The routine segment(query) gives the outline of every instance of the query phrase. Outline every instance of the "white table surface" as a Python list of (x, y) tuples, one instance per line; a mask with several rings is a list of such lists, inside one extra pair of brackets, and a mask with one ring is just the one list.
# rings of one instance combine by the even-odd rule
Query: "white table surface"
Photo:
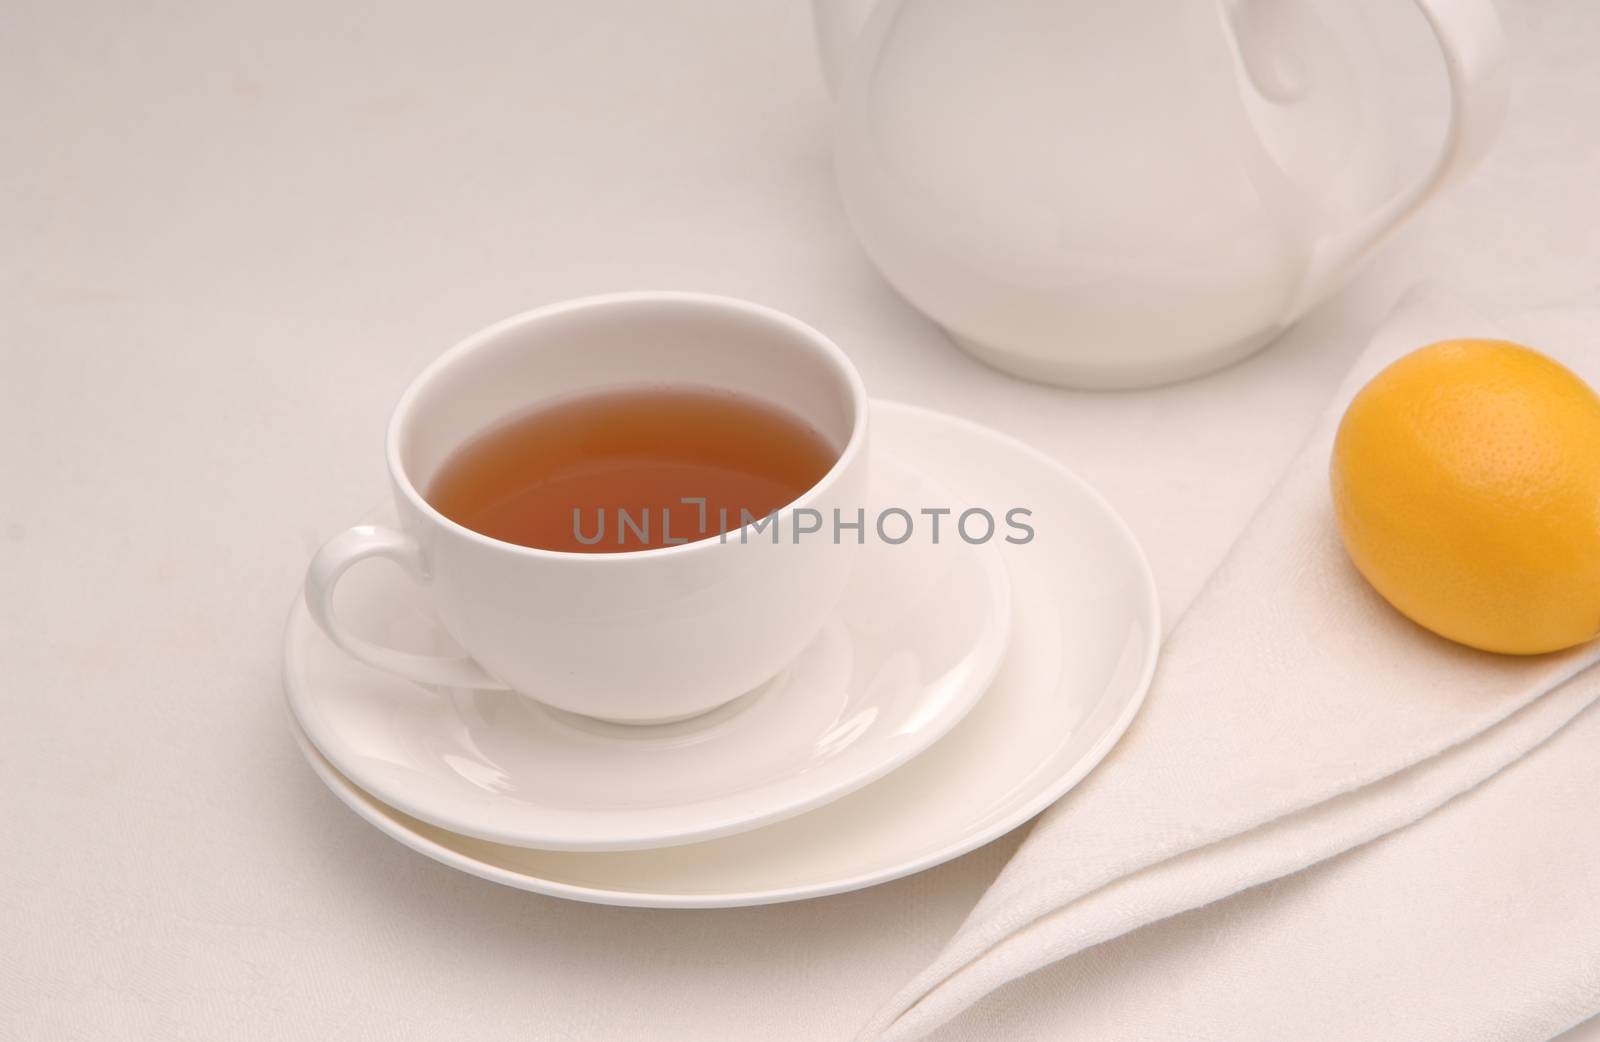
[[(979, 419), (1044, 447), (1095, 482), (1132, 523), (1152, 559), (1170, 622), (1275, 477), (1389, 302), (1420, 278), (1455, 288), (1491, 316), (1554, 304), (1600, 289), (1600, 7), (1589, 0), (1505, 0), (1518, 80), (1507, 133), (1486, 166), (1400, 236), (1354, 286), (1265, 353), (1210, 379), (1152, 392), (1096, 396), (1025, 385), (972, 362), (891, 293), (855, 248), (828, 176), (827, 105), (800, 0), (461, 4), (23, 4), (8, 8), (0, 38), (0, 571), (4, 576), (0, 719), (0, 1036), (8, 1038), (697, 1038), (840, 1039), (943, 942), (1014, 847), (1015, 835), (938, 870), (869, 891), (785, 907), (696, 914), (597, 908), (538, 897), (462, 876), (402, 848), (359, 821), (320, 786), (293, 748), (280, 691), (280, 628), (312, 547), (384, 497), (379, 441), (387, 408), (421, 365), (467, 331), (540, 302), (618, 288), (690, 288), (747, 296), (797, 313), (851, 351), (873, 392)], [(1397, 0), (1367, 0), (1414, 71), (1397, 83), (1418, 126), (1438, 107), (1438, 71), (1413, 13)]]

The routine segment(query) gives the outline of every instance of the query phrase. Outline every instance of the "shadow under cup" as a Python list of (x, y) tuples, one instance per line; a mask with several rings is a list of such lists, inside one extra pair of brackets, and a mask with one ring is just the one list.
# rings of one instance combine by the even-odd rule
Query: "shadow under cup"
[[(523, 694), (566, 711), (627, 723), (665, 722), (697, 715), (745, 694), (777, 674), (815, 637), (844, 592), (856, 543), (832, 538), (830, 525), (801, 539), (793, 523), (796, 509), (852, 516), (865, 502), (868, 404), (860, 378), (838, 347), (802, 322), (756, 304), (699, 294), (641, 293), (589, 298), (516, 316), (467, 339), (430, 365), (404, 393), (391, 418), (386, 449), (401, 526), (419, 545), (427, 596), (442, 625), (487, 672)], [(614, 553), (572, 553), (536, 549), (495, 540), (450, 521), (428, 504), (422, 493), (456, 450), (502, 421), (556, 402), (605, 391), (687, 385), (722, 390), (782, 407), (813, 427), (839, 453), (831, 469), (764, 529), (745, 528), (678, 546)]]

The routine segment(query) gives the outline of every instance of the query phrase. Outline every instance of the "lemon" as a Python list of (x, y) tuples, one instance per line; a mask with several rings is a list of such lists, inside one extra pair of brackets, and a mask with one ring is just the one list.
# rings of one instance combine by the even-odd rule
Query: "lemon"
[(1331, 465), (1332, 497), (1344, 546), (1358, 570), (1387, 601), (1413, 621), (1453, 641), (1494, 652), (1534, 655), (1586, 642), (1600, 633), (1600, 397), (1568, 369), (1527, 347), (1496, 340), (1451, 340), (1423, 347), (1389, 366), (1366, 385), (1349, 406), (1337, 434)]

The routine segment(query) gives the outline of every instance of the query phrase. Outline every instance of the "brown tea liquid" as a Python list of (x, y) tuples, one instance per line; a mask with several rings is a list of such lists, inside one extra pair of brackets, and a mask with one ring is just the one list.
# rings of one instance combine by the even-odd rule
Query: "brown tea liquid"
[[(741, 510), (759, 518), (794, 501), (828, 472), (839, 454), (818, 432), (784, 409), (757, 399), (694, 386), (607, 391), (551, 405), (494, 427), (451, 454), (427, 489), (426, 498), (438, 511), (459, 524), (501, 541), (549, 550), (598, 553), (635, 551), (717, 536), (722, 516), (729, 531), (740, 528)], [(704, 498), (704, 514), (699, 505), (682, 500)]]

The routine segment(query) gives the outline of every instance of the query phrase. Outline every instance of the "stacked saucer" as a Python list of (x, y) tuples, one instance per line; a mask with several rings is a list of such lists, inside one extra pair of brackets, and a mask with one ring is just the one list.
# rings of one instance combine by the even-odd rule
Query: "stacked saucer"
[[(961, 420), (910, 406), (876, 401), (873, 410), (873, 500), (950, 507), (939, 533), (922, 524), (903, 543), (866, 542), (844, 601), (817, 639), (777, 677), (727, 706), (687, 721), (649, 726), (612, 725), (562, 712), (513, 693), (420, 686), (358, 663), (333, 646), (297, 603), (286, 633), (285, 686), (302, 748), (318, 774), (350, 808), (402, 843), (463, 871), (523, 889), (595, 903), (709, 908), (785, 901), (860, 888), (931, 867), (994, 839), (1039, 813), (1093, 768), (1127, 728), (1150, 682), (1159, 635), (1154, 584), (1133, 536), (1097, 494), (1062, 466), (1010, 438)], [(388, 644), (438, 654), (453, 649), (410, 585), (380, 568), (361, 569), (340, 589), (338, 611), (349, 628)], [(1003, 521), (971, 541), (951, 521), (971, 506)]]

